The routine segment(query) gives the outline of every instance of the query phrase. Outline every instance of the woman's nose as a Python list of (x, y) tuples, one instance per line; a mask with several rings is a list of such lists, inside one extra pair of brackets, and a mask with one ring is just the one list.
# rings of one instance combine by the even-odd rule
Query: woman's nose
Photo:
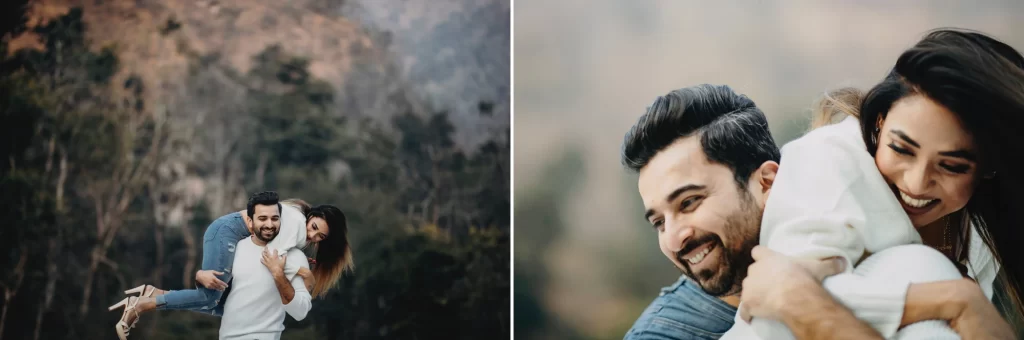
[(932, 182), (930, 172), (926, 166), (922, 165), (917, 165), (907, 171), (904, 176), (904, 184), (909, 194), (918, 195), (922, 195), (926, 193), (930, 187)]

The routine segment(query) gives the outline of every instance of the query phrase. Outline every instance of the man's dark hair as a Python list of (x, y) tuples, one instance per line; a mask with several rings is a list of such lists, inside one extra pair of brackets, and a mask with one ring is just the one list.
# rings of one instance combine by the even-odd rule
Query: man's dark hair
[(702, 149), (709, 161), (725, 165), (733, 170), (735, 179), (741, 188), (745, 188), (750, 175), (766, 161), (780, 161), (780, 152), (771, 135), (765, 115), (749, 97), (735, 93), (729, 86), (704, 84), (676, 90), (657, 98), (654, 102), (625, 135), (622, 147), (622, 164), (637, 173), (657, 154), (680, 138), (699, 134)]
[(272, 191), (264, 191), (262, 192), (258, 192), (250, 196), (250, 197), (247, 203), (247, 213), (249, 218), (252, 219), (254, 215), (256, 205), (277, 205), (280, 213), (282, 209), (279, 198), (279, 196), (276, 192)]

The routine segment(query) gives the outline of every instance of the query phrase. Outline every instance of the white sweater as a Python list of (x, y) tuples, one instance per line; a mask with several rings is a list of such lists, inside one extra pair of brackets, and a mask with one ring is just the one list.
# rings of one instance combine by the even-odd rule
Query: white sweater
[(256, 245), (250, 237), (242, 240), (237, 244), (233, 267), (232, 288), (225, 302), (220, 332), (220, 340), (279, 340), (284, 328), (285, 312), (301, 322), (311, 308), (311, 296), (305, 287), (303, 279), (287, 269), (290, 268), (309, 267), (306, 258), (300, 250), (293, 248), (288, 252), (285, 273), (289, 278), (295, 293), (291, 302), (286, 305), (282, 303), (279, 291), (269, 269), (261, 263), (262, 252), (266, 248)]
[[(839, 256), (848, 260), (847, 273), (851, 272), (856, 264), (867, 253), (874, 253), (896, 245), (921, 243), (921, 238), (878, 170), (862, 139), (858, 119), (850, 117), (840, 123), (816, 129), (783, 147), (780, 166), (765, 207), (760, 234), (760, 244), (789, 256), (820, 259)], [(876, 279), (830, 291), (860, 319), (868, 323), (886, 338), (892, 337), (900, 325), (908, 284), (896, 284)], [(969, 254), (969, 275), (978, 281), (986, 295), (991, 299), (992, 286), (998, 267), (972, 224)]]
[[(288, 204), (281, 204), (282, 208), (279, 234), (268, 244), (269, 249), (277, 249), (279, 254), (283, 254), (292, 249), (303, 249), (306, 245), (306, 219), (304, 214), (297, 208)], [(296, 273), (298, 270), (298, 262), (288, 261), (286, 264), (286, 273)], [(304, 264), (307, 258), (303, 256)], [(292, 279), (291, 274), (287, 278)], [(309, 263), (306, 263), (307, 268)]]

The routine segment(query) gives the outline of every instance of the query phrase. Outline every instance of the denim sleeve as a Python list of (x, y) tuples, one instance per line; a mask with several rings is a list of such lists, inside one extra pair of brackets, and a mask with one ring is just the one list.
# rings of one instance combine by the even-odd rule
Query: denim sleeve
[(716, 298), (706, 294), (692, 283), (688, 283), (682, 276), (679, 281), (672, 285), (662, 289), (661, 293), (645, 310), (624, 337), (624, 340), (660, 340), (719, 339), (732, 325), (735, 315), (735, 309)]

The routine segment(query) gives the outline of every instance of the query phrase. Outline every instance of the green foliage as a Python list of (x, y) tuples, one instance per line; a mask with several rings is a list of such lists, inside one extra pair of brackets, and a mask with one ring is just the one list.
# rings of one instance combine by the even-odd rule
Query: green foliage
[(253, 58), (256, 63), (248, 78), (256, 85), (248, 95), (254, 125), (251, 131), (254, 139), (251, 155), (256, 167), (262, 155), (273, 154), (277, 156), (270, 160), (274, 167), (321, 167), (330, 157), (332, 152), (338, 150), (344, 140), (344, 135), (339, 133), (346, 127), (344, 118), (330, 111), (333, 100), (333, 88), (324, 81), (310, 78), (307, 70), (308, 62), (302, 59), (286, 56), (279, 46), (271, 46)]
[(355, 274), (346, 278), (337, 292), (331, 294), (324, 303), (315, 305), (313, 314), (320, 324), (326, 325), (326, 339), (399, 338), (407, 339), (428, 338), (436, 334), (445, 334), (446, 338), (473, 339), (508, 337), (509, 328), (509, 270), (508, 233), (495, 229), (473, 229), (467, 241), (455, 244), (442, 241), (428, 227), (417, 231), (397, 230), (379, 231), (356, 246), (359, 252)]

